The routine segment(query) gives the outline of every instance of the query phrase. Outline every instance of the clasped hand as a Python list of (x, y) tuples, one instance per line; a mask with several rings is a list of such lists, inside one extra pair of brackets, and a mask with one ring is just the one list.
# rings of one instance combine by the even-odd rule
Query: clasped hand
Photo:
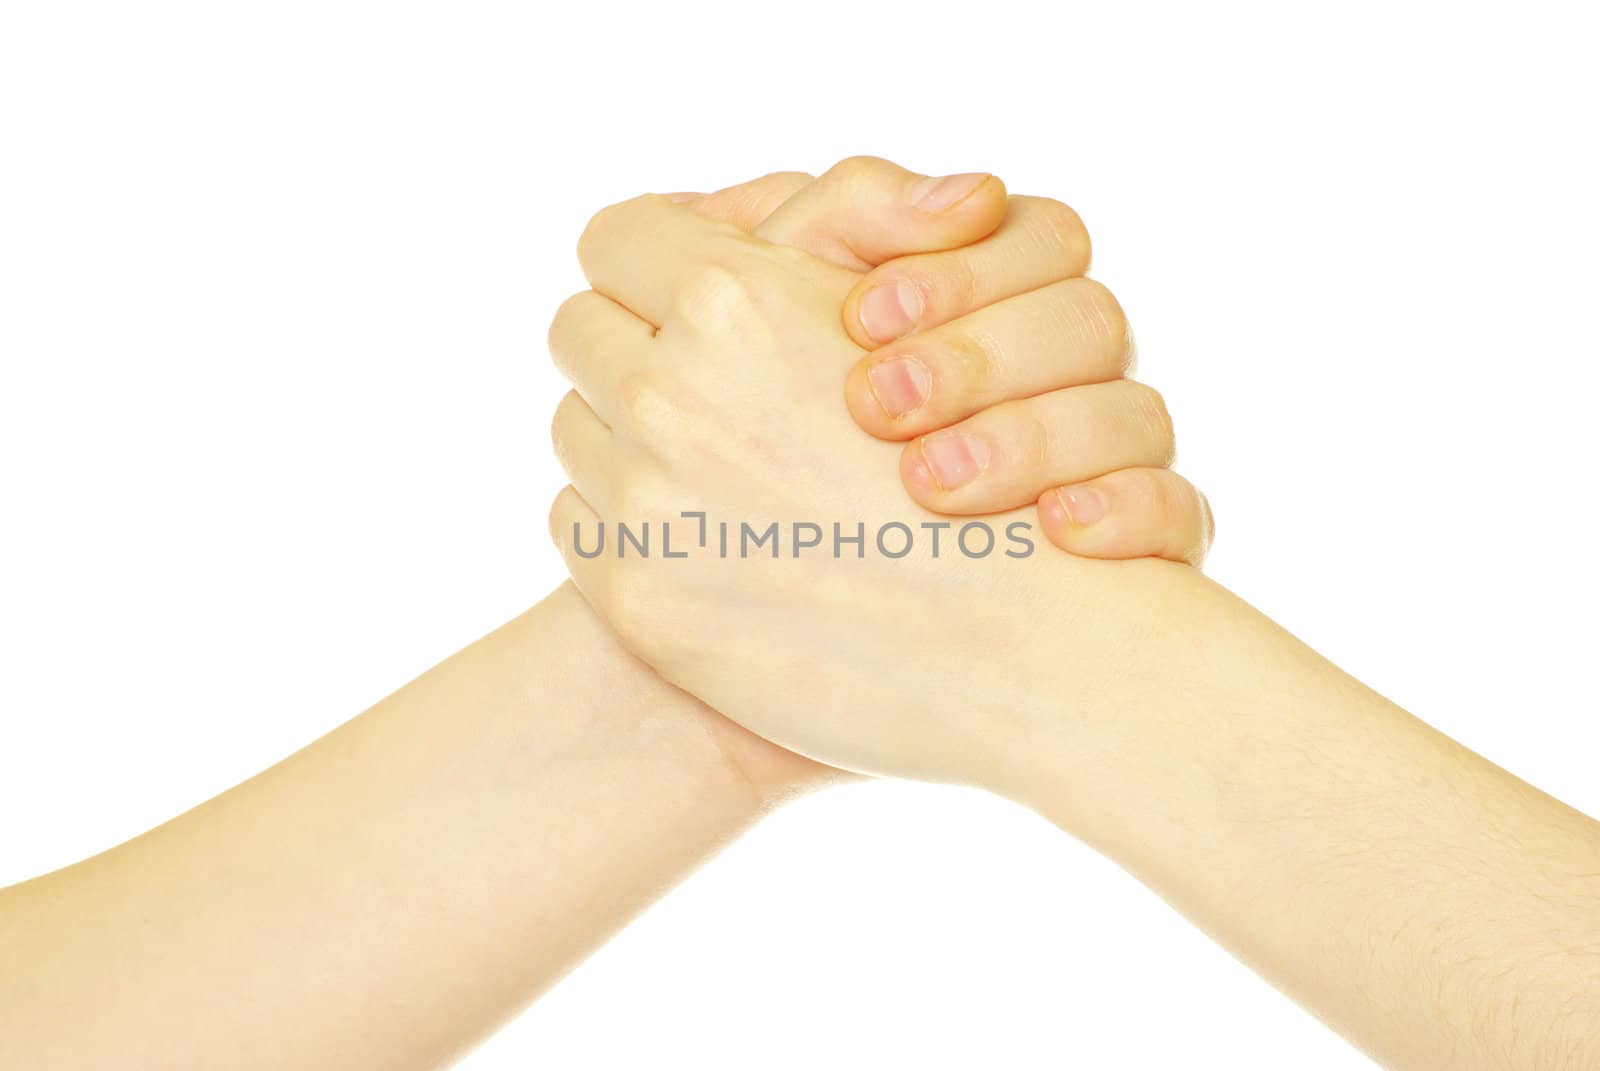
[[(665, 677), (765, 738), (829, 764), (867, 772), (978, 783), (1003, 791), (1020, 749), (1077, 697), (1104, 699), (1149, 630), (1147, 609), (1131, 609), (1124, 590), (1139, 577), (1199, 562), (1211, 537), (1203, 496), (1171, 470), (1173, 428), (1158, 392), (1129, 378), (1134, 346), (1120, 307), (1105, 287), (1085, 278), (1090, 242), (1075, 212), (1055, 201), (1007, 196), (999, 180), (980, 174), (926, 180), (878, 159), (844, 161), (820, 179), (779, 174), (714, 195), (645, 196), (604, 210), (586, 228), (578, 254), (593, 289), (564, 303), (549, 333), (552, 355), (577, 388), (560, 403), (553, 429), (556, 451), (572, 482), (552, 507), (551, 530), (581, 591), (630, 647)], [(987, 515), (981, 524), (952, 523), (939, 514)], [(1075, 695), (1040, 684), (1070, 678)], [(1170, 562), (1088, 561), (1164, 557)]]

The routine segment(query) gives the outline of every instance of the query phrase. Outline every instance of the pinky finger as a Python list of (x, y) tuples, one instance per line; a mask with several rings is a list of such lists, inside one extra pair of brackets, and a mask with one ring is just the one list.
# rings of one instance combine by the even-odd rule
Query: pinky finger
[(1118, 470), (1089, 481), (1047, 491), (1037, 500), (1041, 527), (1052, 543), (1072, 554), (1090, 558), (1113, 559), (1156, 557), (1199, 567), (1210, 547), (1214, 533), (1212, 514), (1204, 495), (1184, 478), (1165, 468), (1131, 468)]

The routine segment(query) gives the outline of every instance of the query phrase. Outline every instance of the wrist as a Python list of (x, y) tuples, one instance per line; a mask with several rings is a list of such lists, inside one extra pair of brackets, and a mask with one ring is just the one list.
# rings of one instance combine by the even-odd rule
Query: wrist
[(757, 736), (670, 683), (626, 649), (568, 580), (524, 617), (538, 617), (537, 633), (545, 637), (559, 637), (557, 664), (549, 669), (573, 691), (577, 706), (606, 723), (608, 740), (661, 750), (664, 761), (671, 761), (704, 782), (704, 792), (740, 801), (757, 815), (787, 800), (847, 776), (843, 772), (803, 757)]
[[(1159, 831), (1191, 824), (1193, 800), (1216, 800), (1248, 784), (1251, 772), (1238, 766), (1257, 758), (1304, 753), (1295, 735), (1310, 729), (1285, 716), (1280, 699), (1321, 688), (1359, 686), (1243, 601), (1193, 569), (1162, 561), (1140, 560), (1115, 565), (1116, 599), (1102, 602), (1116, 610), (1097, 619), (1097, 657), (1087, 689), (1082, 661), (1066, 661), (1050, 640), (1021, 653), (1024, 668), (1017, 672), (1045, 702), (1030, 700), (1022, 730), (1002, 757), (1004, 770), (986, 786), (1035, 810), (1120, 860)], [(1181, 796), (1187, 803), (1176, 813), (1168, 803)]]
[(1463, 1066), (1461, 1022), (1482, 1023), (1472, 1048), (1494, 1054), (1494, 1066), (1567, 1060), (1581, 1048), (1582, 1013), (1571, 1013), (1575, 979), (1586, 968), (1574, 952), (1572, 919), (1592, 915), (1599, 844), (1594, 824), (1439, 733), (1345, 674), (1241, 601), (1195, 575), (1178, 624), (1161, 641), (1161, 702), (1137, 702), (1058, 734), (1007, 792), (1108, 856), (1272, 982), (1389, 1066)]

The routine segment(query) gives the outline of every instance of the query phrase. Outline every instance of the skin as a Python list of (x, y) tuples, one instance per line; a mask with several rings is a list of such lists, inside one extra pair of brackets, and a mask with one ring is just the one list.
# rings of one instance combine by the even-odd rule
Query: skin
[[(544, 990), (664, 891), (779, 802), (844, 775), (753, 734), (671, 685), (626, 650), (569, 584), (528, 611), (281, 764), (149, 833), (86, 861), (0, 892), (0, 1066), (60, 1068), (432, 1068), (449, 1063)], [(680, 198), (676, 211), (743, 233), (753, 230), (860, 268), (908, 252), (929, 271), (973, 241), (993, 242), (1010, 217), (1003, 185), (982, 175), (973, 194), (930, 214), (905, 196), (925, 180), (880, 161), (855, 161), (819, 180), (780, 174), (712, 195)], [(1172, 542), (1187, 521), (1177, 516), (1171, 530), (1138, 533), (1145, 543)], [(1011, 250), (1013, 260), (1060, 258), (1035, 243)], [(829, 404), (845, 418), (836, 378)], [(845, 293), (830, 312), (837, 331)]]
[[(864, 273), (845, 298), (842, 325), (852, 340), (868, 351), (845, 375), (846, 407), (861, 429), (884, 440), (908, 441), (900, 459), (903, 483), (915, 501), (936, 513), (993, 513), (1037, 500), (1042, 531), (1060, 549), (1094, 558), (1158, 557), (1199, 565), (1215, 529), (1205, 496), (1171, 470), (1173, 433), (1160, 393), (1127, 378), (1135, 361), (1132, 335), (1120, 305), (1105, 285), (1084, 277), (1090, 261), (1090, 238), (1076, 211), (1056, 200), (1006, 194), (998, 180), (982, 175), (953, 175), (947, 180), (968, 194), (936, 215), (958, 221), (978, 239), (940, 253), (913, 253), (905, 235), (927, 229), (916, 201), (930, 180), (873, 157), (843, 160), (818, 181), (793, 173), (776, 174), (707, 199), (685, 194), (674, 202), (773, 242), (808, 251), (827, 262)], [(953, 487), (927, 463), (954, 440), (976, 444), (985, 460), (970, 482)], [(852, 205), (846, 242), (827, 221), (837, 205)], [(890, 248), (906, 253), (876, 267), (856, 250), (879, 256)], [(553, 349), (564, 337), (552, 331)]]
[[(776, 800), (743, 771), (731, 725), (624, 655), (568, 586), (285, 762), (155, 830), (82, 863), (0, 892), (0, 943), (8, 966), (0, 974), (0, 1065), (9, 1068), (432, 1068), (446, 1065), (524, 1006), (698, 863), (744, 829)], [(794, 769), (779, 779), (796, 785), (805, 774)]]
[[(836, 313), (862, 286), (858, 274), (647, 196), (606, 210), (591, 222), (578, 253), (595, 293), (568, 303), (557, 318), (563, 365), (581, 390), (558, 410), (556, 436), (572, 482), (552, 507), (552, 530), (579, 588), (627, 645), (665, 677), (761, 735), (825, 763), (855, 770), (978, 785), (1027, 805), (1120, 863), (1260, 973), (1386, 1066), (1411, 1070), (1600, 1067), (1600, 826), (1445, 737), (1361, 685), (1200, 573), (1165, 560), (1097, 561), (1065, 554), (934, 556), (926, 539), (902, 559), (875, 553), (719, 556), (679, 513), (703, 510), (711, 523), (903, 523), (913, 531), (936, 517), (906, 500), (893, 472), (894, 446), (865, 439), (834, 403), (838, 382), (872, 357)], [(1036, 413), (1047, 434), (1021, 451), (995, 426), (991, 463), (1050, 456), (1076, 420), (1097, 420), (1102, 448), (1131, 428), (1160, 424), (1153, 409), (1110, 405), (1056, 424)], [(685, 558), (576, 554), (575, 540), (604, 521), (665, 524)], [(1021, 489), (1006, 483), (994, 502), (1022, 501)], [(1025, 512), (990, 518), (1002, 528)]]

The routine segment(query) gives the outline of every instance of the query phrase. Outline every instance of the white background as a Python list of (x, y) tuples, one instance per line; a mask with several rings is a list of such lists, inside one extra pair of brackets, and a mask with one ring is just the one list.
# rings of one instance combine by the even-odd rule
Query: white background
[[(1359, 676), (1500, 763), (1589, 812), (1600, 812), (1591, 606), (1600, 592), (1592, 408), (1600, 356), (1595, 65), (1578, 6), (1472, 5), (684, 4), (79, 4), (53, 0), (0, 7), (0, 885), (79, 859), (174, 815), (294, 750), (536, 599), (562, 576), (543, 529), (547, 503), (562, 482), (547, 450), (547, 418), (562, 389), (542, 354), (547, 317), (580, 282), (571, 249), (592, 210), (638, 191), (707, 188), (868, 151), (932, 174), (980, 168), (1078, 207), (1097, 239), (1097, 268), (1135, 319), (1144, 377), (1164, 390), (1179, 421), (1183, 469), (1209, 491), (1221, 524), (1211, 571)], [(879, 783), (823, 795), (778, 815), (699, 873), (466, 1063), (469, 1068), (773, 1067), (1365, 1067), (1367, 1063), (1111, 867), (1028, 813), (962, 790)]]

